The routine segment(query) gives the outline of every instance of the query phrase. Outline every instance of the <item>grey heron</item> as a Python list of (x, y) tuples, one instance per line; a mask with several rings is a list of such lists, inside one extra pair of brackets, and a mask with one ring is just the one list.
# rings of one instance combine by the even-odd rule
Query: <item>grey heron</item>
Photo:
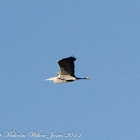
[(60, 72), (61, 73), (57, 72), (56, 73), (58, 76), (47, 79), (44, 80), (53, 80), (55, 84), (56, 83), (61, 83), (72, 82), (76, 80), (85, 79), (92, 79), (87, 77), (85, 78), (77, 78), (74, 73), (74, 67), (75, 69), (74, 62), (76, 59), (75, 57), (71, 56), (72, 57), (64, 58), (58, 61), (58, 63), (60, 67)]

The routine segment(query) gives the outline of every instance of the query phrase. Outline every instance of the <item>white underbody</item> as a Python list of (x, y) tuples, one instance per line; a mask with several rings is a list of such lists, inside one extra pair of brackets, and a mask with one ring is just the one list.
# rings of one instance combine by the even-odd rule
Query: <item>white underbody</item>
[(58, 77), (54, 77), (47, 79), (44, 80), (53, 80), (55, 84), (56, 83), (63, 83), (75, 81), (77, 79), (75, 77), (68, 75), (60, 75), (62, 76), (59, 75)]

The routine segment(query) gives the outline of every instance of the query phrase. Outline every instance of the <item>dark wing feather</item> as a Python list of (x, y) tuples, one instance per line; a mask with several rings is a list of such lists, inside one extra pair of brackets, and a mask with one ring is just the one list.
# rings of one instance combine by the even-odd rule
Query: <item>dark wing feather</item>
[(70, 75), (75, 77), (74, 72), (74, 61), (77, 59), (72, 56), (71, 57), (62, 59), (58, 61), (58, 63), (60, 67), (60, 74), (63, 75)]

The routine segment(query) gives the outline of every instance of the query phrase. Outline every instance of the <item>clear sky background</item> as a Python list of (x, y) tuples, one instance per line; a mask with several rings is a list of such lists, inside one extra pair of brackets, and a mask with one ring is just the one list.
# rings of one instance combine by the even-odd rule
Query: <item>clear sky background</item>
[[(14, 130), (18, 133), (22, 132), (28, 134), (29, 131), (37, 131), (42, 130), (43, 133), (50, 134), (51, 131), (56, 131), (56, 133), (81, 132), (82, 136), (79, 138), (60, 138), (66, 140), (140, 140), (140, 0), (48, 0), (1, 0), (0, 3), (0, 133), (2, 134), (6, 131), (10, 131)], [(61, 84), (55, 84), (51, 81), (45, 81), (44, 79), (56, 76), (55, 72), (59, 72), (57, 60), (74, 55), (77, 59), (75, 62), (76, 66), (75, 70), (78, 77), (91, 77), (93, 80), (84, 80)], [(0, 139), (12, 139), (0, 137)], [(32, 138), (26, 137), (24, 140)], [(42, 138), (33, 138), (37, 140)]]

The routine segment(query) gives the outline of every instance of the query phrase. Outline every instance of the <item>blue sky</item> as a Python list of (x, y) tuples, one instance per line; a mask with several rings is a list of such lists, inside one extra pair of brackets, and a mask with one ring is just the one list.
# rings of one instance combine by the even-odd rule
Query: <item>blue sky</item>
[[(83, 140), (87, 139), (98, 140), (140, 140), (139, 132), (140, 128), (140, 73), (140, 43), (139, 39), (140, 33), (140, 20), (139, 16), (140, 10), (139, 6), (140, 2), (137, 0), (118, 0), (114, 1), (110, 0), (87, 0), (89, 1), (81, 0), (24, 0), (20, 1), (16, 0), (4, 0), (0, 2), (0, 86), (0, 129), (1, 139), (12, 139), (4, 137), (5, 132), (14, 130), (17, 133), (24, 133), (28, 134), (31, 131), (37, 131), (42, 130), (42, 133), (50, 134), (53, 131), (63, 134), (68, 132), (83, 133), (80, 138), (59, 138), (61, 139), (68, 139)], [(93, 80), (74, 81), (76, 82), (61, 84), (55, 84), (51, 81), (46, 82), (44, 79), (55, 76), (55, 72), (59, 72), (58, 59), (73, 56), (77, 57), (75, 70), (75, 74), (79, 77), (91, 77)], [(29, 137), (21, 138), (22, 139), (34, 139)], [(36, 140), (42, 138), (35, 138)]]

